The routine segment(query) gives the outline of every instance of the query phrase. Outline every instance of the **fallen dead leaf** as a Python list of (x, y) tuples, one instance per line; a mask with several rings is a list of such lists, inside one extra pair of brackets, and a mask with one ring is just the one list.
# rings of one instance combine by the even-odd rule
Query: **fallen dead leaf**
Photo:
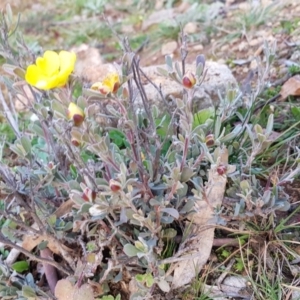
[(66, 279), (62, 279), (57, 282), (55, 289), (55, 296), (56, 296), (58, 300), (73, 300), (73, 296), (74, 288), (70, 281)]
[(300, 75), (295, 75), (286, 81), (281, 88), (280, 94), (281, 96), (280, 100), (284, 100), (289, 96), (300, 96)]
[[(227, 180), (226, 176), (219, 175), (217, 171), (217, 166), (213, 166), (209, 171), (209, 179), (205, 189), (206, 199), (197, 202), (195, 206), (196, 213), (195, 213), (190, 221), (191, 223), (190, 228), (194, 237), (192, 242), (188, 246), (193, 250), (186, 254), (186, 260), (179, 262), (172, 266), (174, 270), (174, 275), (172, 284), (174, 288), (178, 288), (191, 282), (197, 275), (207, 261), (210, 255), (214, 237), (214, 225), (212, 220), (214, 215), (214, 208), (221, 205), (223, 199)], [(228, 152), (226, 148), (220, 149), (219, 150), (218, 160), (224, 165), (228, 165)], [(196, 253), (197, 257), (188, 258)]]
[(63, 216), (69, 212), (70, 212), (72, 207), (74, 204), (74, 202), (70, 199), (62, 203), (58, 209), (56, 210), (54, 214), (59, 218)]

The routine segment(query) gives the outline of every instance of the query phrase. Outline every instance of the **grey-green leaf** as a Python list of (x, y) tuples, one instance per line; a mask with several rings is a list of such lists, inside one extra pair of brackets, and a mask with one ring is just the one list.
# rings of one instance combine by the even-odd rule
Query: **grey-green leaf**
[(136, 247), (131, 244), (127, 244), (125, 245), (124, 245), (123, 249), (126, 255), (130, 257), (136, 256), (139, 251)]

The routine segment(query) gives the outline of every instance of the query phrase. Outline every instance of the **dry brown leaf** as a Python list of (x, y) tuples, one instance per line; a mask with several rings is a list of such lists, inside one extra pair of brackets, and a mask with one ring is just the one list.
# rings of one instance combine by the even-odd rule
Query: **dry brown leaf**
[[(216, 165), (209, 170), (209, 179), (205, 189), (206, 201), (199, 201), (195, 208), (197, 212), (193, 215), (193, 219), (191, 221), (191, 225), (187, 224), (191, 229), (191, 231), (194, 235), (194, 239), (188, 246), (195, 249), (186, 255), (186, 260), (179, 262), (172, 266), (174, 270), (174, 275), (172, 284), (173, 288), (178, 288), (191, 282), (199, 272), (207, 261), (210, 255), (214, 237), (214, 227), (211, 221), (213, 217), (214, 208), (221, 205), (224, 195), (227, 178), (218, 174)], [(220, 149), (219, 156), (220, 162), (226, 166), (228, 163), (228, 152), (226, 148)], [(195, 258), (189, 258), (190, 255), (200, 254)]]
[(58, 300), (95, 300), (94, 296), (93, 289), (89, 284), (84, 284), (79, 288), (76, 286), (72, 285), (72, 283), (67, 279), (63, 279), (58, 281), (56, 286), (55, 289), (55, 296), (56, 296)]
[(74, 300), (93, 300), (95, 299), (94, 296), (92, 287), (88, 284), (84, 284), (78, 289), (76, 288), (74, 292), (73, 299)]
[(69, 280), (65, 279), (63, 279), (58, 281), (56, 286), (55, 289), (55, 296), (56, 296), (58, 300), (73, 300), (74, 287)]
[(300, 96), (300, 75), (295, 75), (286, 81), (281, 88), (280, 94), (281, 96), (281, 100), (285, 100), (288, 96)]
[(62, 203), (58, 209), (56, 210), (54, 214), (59, 218), (63, 216), (69, 212), (71, 211), (72, 207), (74, 204), (74, 202), (70, 199)]
[[(58, 255), (61, 255), (68, 263), (72, 269), (75, 269), (74, 260), (72, 256), (69, 254), (73, 252), (73, 249), (70, 248), (59, 242), (49, 235), (42, 235), (38, 236), (36, 235), (28, 234), (23, 236), (22, 247), (28, 251), (30, 252), (38, 245), (43, 241), (47, 241), (48, 242), (47, 247), (54, 253)], [(34, 224), (31, 226), (36, 229), (38, 229), (38, 225)]]

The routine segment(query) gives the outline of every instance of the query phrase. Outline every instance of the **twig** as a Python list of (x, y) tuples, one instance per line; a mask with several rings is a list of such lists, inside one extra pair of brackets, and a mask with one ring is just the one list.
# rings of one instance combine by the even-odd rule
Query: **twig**
[(216, 282), (216, 283), (219, 287), (229, 272), (235, 262), (235, 260), (233, 257), (229, 262), (229, 263), (225, 269), (219, 277)]
[(14, 132), (18, 139), (19, 138), (21, 137), (21, 133), (20, 135), (18, 124), (11, 111), (6, 103), (6, 102), (3, 95), (1, 88), (0, 91), (0, 101), (3, 107), (6, 117)]
[(154, 88), (156, 89), (165, 105), (166, 109), (170, 116), (172, 115), (172, 111), (170, 109), (168, 102), (166, 100), (165, 95), (164, 97), (161, 87), (162, 86), (158, 87), (149, 77), (142, 69), (143, 68), (139, 68), (139, 70), (141, 73)]
[(56, 261), (45, 258), (40, 257), (35, 255), (18, 245), (12, 242), (3, 236), (1, 232), (0, 234), (0, 242), (1, 242), (7, 246), (11, 247), (18, 250), (22, 253), (27, 256), (32, 260), (43, 263), (46, 263), (51, 265), (55, 267), (62, 272), (68, 275), (72, 275), (71, 271), (67, 270), (64, 268), (58, 263)]

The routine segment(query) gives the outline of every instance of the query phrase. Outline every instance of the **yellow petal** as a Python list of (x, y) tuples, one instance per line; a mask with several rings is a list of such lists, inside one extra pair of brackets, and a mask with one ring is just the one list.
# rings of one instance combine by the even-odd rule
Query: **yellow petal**
[(49, 76), (53, 76), (54, 74), (58, 74), (60, 65), (60, 62), (59, 57), (57, 53), (53, 51), (46, 51), (43, 57), (38, 57), (36, 61), (36, 64), (38, 68), (42, 71), (44, 75)]
[(112, 91), (113, 93), (116, 84), (119, 84), (119, 77), (117, 73), (114, 73), (110, 74), (104, 79), (102, 83), (103, 83), (103, 85), (107, 87), (111, 93)]
[(31, 85), (35, 86), (39, 78), (40, 78), (44, 76), (39, 68), (35, 65), (29, 65), (27, 68), (25, 76), (25, 80)]
[(35, 65), (29, 65), (26, 71), (25, 78), (25, 79), (29, 84), (43, 90), (48, 90), (55, 87), (56, 85), (56, 77), (49, 77), (45, 75), (44, 74), (40, 68)]
[(75, 66), (76, 59), (76, 55), (72, 52), (62, 51), (59, 53), (60, 65), (60, 70), (58, 76), (58, 87), (63, 86), (66, 84), (70, 75), (73, 71)]
[(72, 71), (73, 72), (76, 60), (76, 54), (72, 52), (65, 51), (61, 51), (59, 54), (60, 66), (60, 71), (63, 72), (68, 72), (70, 75)]
[(101, 82), (97, 82), (95, 83), (91, 86), (92, 91), (93, 90), (99, 90), (99, 89), (102, 85), (102, 83)]

